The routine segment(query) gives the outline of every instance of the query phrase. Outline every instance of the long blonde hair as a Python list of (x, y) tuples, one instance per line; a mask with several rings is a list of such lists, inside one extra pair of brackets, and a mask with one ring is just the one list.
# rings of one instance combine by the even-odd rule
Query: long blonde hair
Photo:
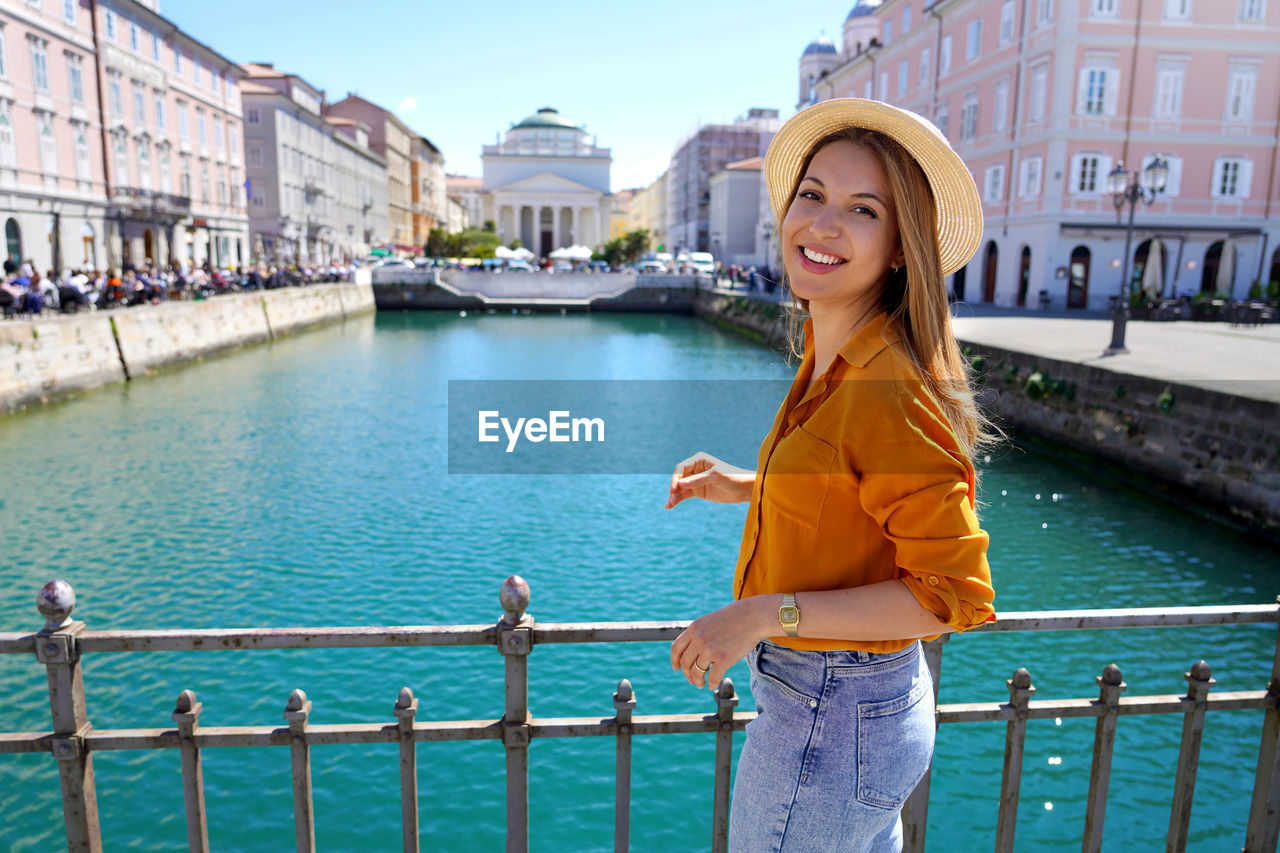
[[(882, 163), (895, 205), (904, 266), (886, 275), (881, 303), (890, 324), (898, 333), (927, 390), (935, 397), (966, 453), (972, 460), (980, 449), (996, 442), (1002, 433), (976, 406), (972, 386), (972, 369), (960, 350), (951, 327), (947, 296), (940, 265), (933, 194), (922, 169), (900, 144), (883, 134), (859, 128), (847, 128), (820, 139), (809, 152), (789, 196), (787, 208), (794, 202), (798, 187), (817, 151), (832, 142), (847, 141), (874, 152)], [(794, 296), (787, 320), (792, 352), (799, 357), (802, 338), (800, 331), (808, 301)], [(783, 263), (784, 285), (788, 285)]]

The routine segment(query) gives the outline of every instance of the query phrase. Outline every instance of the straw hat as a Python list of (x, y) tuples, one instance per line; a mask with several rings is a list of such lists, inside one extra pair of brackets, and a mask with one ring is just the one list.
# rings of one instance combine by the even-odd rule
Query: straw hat
[(928, 120), (914, 113), (877, 101), (849, 98), (822, 101), (801, 111), (785, 123), (771, 141), (763, 166), (773, 212), (779, 224), (785, 217), (789, 197), (801, 176), (800, 171), (814, 144), (825, 136), (849, 128), (862, 128), (880, 132), (898, 142), (920, 165), (932, 189), (936, 208), (936, 225), (942, 274), (948, 275), (964, 266), (977, 250), (983, 231), (982, 203), (970, 171), (939, 130)]

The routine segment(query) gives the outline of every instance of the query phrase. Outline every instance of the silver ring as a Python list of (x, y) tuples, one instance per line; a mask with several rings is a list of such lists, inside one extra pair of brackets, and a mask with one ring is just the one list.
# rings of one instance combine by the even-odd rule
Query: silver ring
[(700, 667), (695, 661), (692, 665), (695, 669), (705, 676), (711, 667), (710, 668), (710, 663), (707, 668)]

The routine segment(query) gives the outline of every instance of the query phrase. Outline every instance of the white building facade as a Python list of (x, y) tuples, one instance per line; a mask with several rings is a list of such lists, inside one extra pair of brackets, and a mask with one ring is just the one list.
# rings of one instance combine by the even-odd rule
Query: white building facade
[(764, 257), (757, 244), (757, 231), (761, 185), (762, 158), (755, 157), (728, 164), (725, 169), (710, 178), (710, 205), (709, 210), (710, 250), (716, 260), (726, 265), (757, 266), (764, 265)]
[(482, 219), (493, 221), (504, 244), (516, 240), (542, 258), (556, 249), (578, 244), (597, 249), (608, 236), (611, 211), (610, 183), (611, 149), (597, 147), (585, 129), (562, 118), (557, 111), (547, 106), (512, 127), (500, 143), (482, 148), (483, 180), (481, 193)]

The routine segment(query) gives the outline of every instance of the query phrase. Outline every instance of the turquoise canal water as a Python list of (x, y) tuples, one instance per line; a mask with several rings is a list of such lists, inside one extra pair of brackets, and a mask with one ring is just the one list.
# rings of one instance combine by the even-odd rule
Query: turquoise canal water
[[(393, 314), (357, 320), (0, 421), (0, 631), (36, 630), (35, 591), (50, 577), (69, 579), (80, 597), (76, 613), (91, 629), (494, 622), (499, 583), (513, 572), (530, 580), (534, 617), (544, 621), (690, 619), (726, 601), (745, 508), (693, 502), (665, 511), (665, 473), (620, 474), (589, 468), (521, 477), (447, 473), (448, 379), (716, 379), (760, 382), (707, 436), (690, 427), (720, 406), (688, 404), (629, 412), (689, 451), (759, 443), (791, 370), (779, 356), (686, 317), (480, 316)], [(1115, 489), (1047, 459), (1010, 448), (984, 464), (985, 518), (1000, 610), (1264, 603), (1280, 592), (1276, 553), (1187, 513)], [(494, 719), (502, 714), (502, 658), (493, 648), (100, 654), (84, 661), (89, 713), (96, 728), (167, 727), (178, 692), (191, 687), (204, 703), (204, 725), (280, 725), (289, 691), (301, 686), (314, 702), (312, 722), (388, 721), (400, 686), (411, 685), (420, 700), (420, 719)], [(1182, 693), (1186, 668), (1204, 656), (1223, 690), (1261, 689), (1269, 676), (1276, 629), (1251, 627), (956, 637), (945, 647), (942, 702), (1007, 700), (1005, 681), (1018, 665), (1030, 668), (1041, 699), (1096, 695), (1095, 677), (1111, 661), (1121, 666), (1131, 695)], [(670, 673), (663, 643), (539, 648), (531, 655), (530, 703), (535, 716), (612, 716), (611, 693), (622, 676), (634, 683), (641, 713), (708, 713), (714, 703)], [(531, 838), (536, 851), (611, 850), (613, 743), (605, 738), (534, 742), (531, 749)], [(633, 850), (703, 850), (709, 845), (714, 738), (682, 735), (636, 739), (633, 812)], [(419, 748), (423, 850), (499, 850), (503, 844), (503, 748), (485, 742), (428, 744)], [(392, 746), (313, 749), (318, 848), (336, 851), (397, 849), (400, 837), (397, 750)], [(287, 749), (206, 750), (204, 762), (213, 849), (271, 853), (292, 847), (293, 822)], [(1051, 851), (1079, 849), (1094, 724), (1051, 720), (1030, 723), (1018, 826), (1018, 849)], [(1002, 724), (955, 724), (940, 731), (928, 839), (933, 851), (988, 850), (993, 845), (1004, 733)], [(181, 849), (185, 838), (177, 751), (97, 753), (97, 788), (107, 851)], [(1107, 850), (1156, 850), (1166, 830), (1181, 719), (1122, 717), (1107, 817)], [(1210, 714), (1192, 820), (1192, 850), (1218, 851), (1242, 845), (1261, 720), (1255, 711)], [(35, 851), (62, 847), (56, 764), (46, 755), (0, 756), (0, 851)], [(48, 728), (44, 671), (31, 658), (0, 657), (0, 731)], [(749, 709), (744, 664), (730, 671)]]

